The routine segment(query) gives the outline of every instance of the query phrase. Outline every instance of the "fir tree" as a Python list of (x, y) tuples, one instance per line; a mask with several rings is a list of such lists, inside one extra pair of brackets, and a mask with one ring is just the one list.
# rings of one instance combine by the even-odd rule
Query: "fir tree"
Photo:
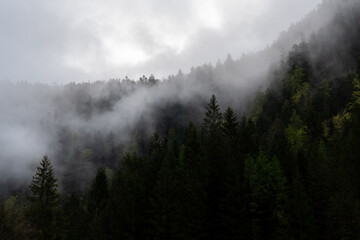
[(133, 152), (125, 154), (120, 165), (120, 169), (116, 173), (113, 181), (111, 185), (109, 203), (106, 209), (106, 215), (109, 220), (108, 235), (110, 239), (145, 239), (148, 234), (146, 231), (148, 228), (148, 219), (147, 212), (149, 209), (146, 180), (146, 171), (148, 166), (145, 159), (138, 157), (134, 151)]
[(36, 231), (36, 237), (39, 239), (53, 239), (57, 237), (57, 227), (59, 226), (58, 209), (60, 201), (60, 196), (57, 190), (57, 180), (54, 175), (54, 170), (51, 162), (46, 155), (45, 155), (41, 161), (36, 173), (33, 177), (31, 185), (29, 187), (32, 193), (32, 194), (29, 198), (30, 203), (30, 207), (28, 211), (28, 216), (31, 223)]
[(223, 150), (224, 152), (223, 144), (222, 123), (223, 119), (215, 96), (213, 95), (211, 98), (209, 103), (206, 107), (205, 117), (203, 121), (201, 135), (202, 139), (202, 155), (203, 153), (205, 167), (207, 171), (208, 177), (206, 189), (207, 189), (207, 209), (208, 229), (209, 239), (217, 239), (221, 238), (221, 228), (219, 224), (220, 220), (220, 200), (224, 194), (224, 190), (223, 179), (224, 173)]
[(150, 198), (151, 207), (150, 211), (151, 217), (150, 222), (151, 220), (152, 231), (154, 235), (154, 239), (164, 240), (171, 239), (175, 239), (176, 234), (178, 231), (177, 223), (175, 222), (176, 216), (176, 208), (177, 200), (175, 194), (175, 185), (173, 173), (170, 168), (170, 164), (168, 158), (165, 158), (162, 163), (161, 167), (157, 175), (157, 179), (152, 196)]
[(182, 230), (180, 239), (203, 239), (205, 230), (205, 198), (206, 196), (204, 183), (205, 177), (204, 165), (200, 156), (199, 148), (200, 146), (196, 128), (191, 122), (185, 130), (184, 143), (181, 145), (178, 163), (176, 167), (177, 187), (176, 195), (180, 202), (178, 218), (179, 225)]
[(223, 132), (225, 145), (224, 146), (224, 160), (223, 164), (225, 169), (223, 178), (225, 194), (221, 201), (221, 223), (223, 230), (224, 239), (244, 239), (246, 236), (246, 225), (247, 221), (246, 216), (246, 203), (243, 173), (244, 165), (244, 160), (240, 151), (241, 150), (239, 142), (239, 124), (236, 116), (233, 110), (229, 106), (225, 111), (224, 116), (224, 120), (222, 128)]
[(109, 194), (107, 177), (104, 168), (99, 168), (94, 181), (91, 186), (89, 193), (87, 207), (91, 222), (91, 231), (93, 239), (104, 239), (105, 229), (106, 225), (104, 221), (105, 220), (102, 216), (106, 206)]
[(99, 168), (94, 181), (91, 186), (91, 188), (89, 192), (88, 205), (88, 210), (95, 218), (98, 217), (99, 213), (104, 209), (105, 201), (108, 197), (108, 183), (106, 174), (104, 168)]

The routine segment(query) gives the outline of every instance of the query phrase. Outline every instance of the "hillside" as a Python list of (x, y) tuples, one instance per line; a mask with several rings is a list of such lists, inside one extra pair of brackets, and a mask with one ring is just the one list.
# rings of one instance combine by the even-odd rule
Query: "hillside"
[[(360, 219), (360, 151), (359, 147), (360, 125), (360, 2), (356, 0), (333, 1), (324, 2), (301, 21), (280, 35), (279, 39), (259, 53), (233, 60), (230, 55), (224, 63), (208, 64), (193, 69), (188, 73), (179, 73), (164, 80), (145, 76), (137, 81), (127, 79), (55, 86), (22, 83), (2, 85), (0, 98), (3, 111), (1, 124), (7, 127), (2, 137), (3, 149), (0, 191), (6, 197), (0, 206), (0, 236), (9, 239), (44, 236), (68, 239), (257, 239), (359, 239)], [(33, 158), (39, 160), (46, 152), (53, 164), (44, 157), (37, 171), (41, 178), (41, 169), (50, 171), (44, 178), (51, 186), (41, 185), (33, 179), (30, 189), (26, 188), (35, 169)], [(42, 196), (48, 196), (52, 201), (42, 200)], [(58, 188), (52, 176), (58, 177)], [(17, 147), (9, 147), (13, 142)]]

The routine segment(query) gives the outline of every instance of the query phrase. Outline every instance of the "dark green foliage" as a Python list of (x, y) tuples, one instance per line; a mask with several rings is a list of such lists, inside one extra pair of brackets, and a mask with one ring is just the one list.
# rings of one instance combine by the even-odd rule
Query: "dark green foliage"
[(224, 121), (222, 126), (224, 137), (225, 144), (230, 152), (230, 154), (232, 158), (236, 158), (236, 152), (239, 150), (237, 149), (239, 142), (239, 124), (237, 120), (237, 118), (233, 110), (229, 107), (225, 110), (224, 115)]
[(286, 179), (283, 174), (279, 161), (274, 157), (270, 162), (262, 151), (260, 151), (256, 158), (248, 158), (245, 165), (245, 177), (249, 195), (248, 208), (250, 212), (250, 218), (248, 219), (250, 222), (251, 237), (257, 239), (287, 239), (286, 231), (287, 227), (287, 223), (286, 206), (288, 198), (286, 183)]
[(76, 193), (72, 193), (71, 195), (66, 198), (63, 206), (64, 210), (65, 220), (66, 218), (65, 231), (65, 239), (74, 240), (87, 239), (89, 238), (88, 218), (85, 208), (80, 197)]
[(146, 239), (148, 224), (148, 212), (150, 205), (148, 201), (149, 197), (147, 186), (153, 183), (147, 182), (148, 176), (147, 170), (149, 167), (148, 163), (143, 159), (137, 156), (134, 151), (126, 154), (121, 162), (121, 166), (115, 175), (110, 191), (110, 196), (105, 215), (104, 213), (105, 218), (108, 218), (108, 238), (113, 239), (119, 238), (126, 239)]
[(177, 199), (175, 194), (176, 188), (175, 182), (174, 175), (170, 166), (169, 159), (165, 157), (158, 172), (156, 181), (155, 186), (153, 192), (150, 197), (150, 201), (151, 205), (150, 214), (151, 231), (153, 232), (153, 239), (165, 240), (168, 239), (175, 239), (177, 235), (180, 231), (178, 224), (176, 220), (176, 207), (178, 199)]
[(176, 196), (178, 200), (177, 209), (177, 220), (181, 231), (179, 235), (179, 239), (204, 239), (205, 235), (206, 220), (205, 209), (206, 211), (205, 204), (206, 194), (205, 189), (206, 175), (206, 171), (204, 168), (203, 160), (199, 154), (199, 149), (200, 145), (196, 128), (191, 122), (185, 130), (184, 143), (180, 146), (178, 161), (175, 171), (176, 177)]
[(224, 165), (224, 174), (223, 178), (224, 186), (224, 195), (221, 200), (220, 207), (221, 225), (223, 230), (222, 239), (244, 239), (248, 236), (247, 231), (247, 210), (245, 192), (245, 183), (243, 175), (246, 151), (243, 147), (242, 149), (240, 140), (248, 141), (240, 138), (240, 126), (236, 116), (232, 109), (229, 106), (224, 113), (224, 119), (222, 127), (224, 140), (224, 160), (222, 164)]
[(105, 206), (106, 201), (108, 197), (108, 182), (106, 174), (104, 168), (100, 168), (98, 171), (94, 181), (91, 186), (89, 193), (87, 207), (88, 212), (95, 218), (99, 217), (99, 215), (104, 208)]
[(99, 168), (94, 181), (91, 186), (88, 196), (87, 203), (87, 208), (90, 224), (90, 229), (91, 235), (93, 239), (106, 239), (105, 235), (107, 224), (106, 219), (102, 217), (106, 206), (109, 195), (109, 190), (107, 177), (104, 168)]
[(4, 202), (1, 199), (0, 202), (0, 239), (12, 239), (13, 231), (9, 217), (7, 211), (6, 211)]
[(29, 221), (35, 230), (35, 237), (39, 239), (54, 239), (58, 237), (58, 228), (60, 224), (59, 212), (60, 202), (60, 196), (57, 190), (57, 180), (54, 175), (54, 171), (51, 163), (47, 156), (44, 156), (40, 163), (40, 167), (37, 167), (37, 171), (33, 178), (31, 185), (29, 187), (32, 194), (29, 198), (30, 204), (28, 209), (27, 214)]
[(298, 173), (294, 176), (292, 184), (291, 182), (289, 205), (288, 204), (289, 210), (288, 208), (289, 214), (289, 235), (293, 236), (297, 239), (301, 240), (310, 239), (316, 239), (314, 225), (314, 218), (310, 203), (310, 200), (306, 193), (306, 191), (303, 180), (301, 178)]
[(27, 200), (23, 193), (18, 195), (9, 197), (5, 202), (0, 201), (0, 216), (1, 214), (0, 223), (1, 221), (0, 228), (0, 239), (7, 239), (11, 240), (24, 239), (34, 237), (34, 230), (25, 215), (27, 211), (28, 207)]
[(220, 203), (221, 199), (224, 195), (224, 186), (223, 177), (225, 172), (224, 151), (222, 127), (223, 119), (215, 96), (213, 95), (210, 100), (210, 101), (206, 107), (205, 117), (203, 121), (201, 134), (202, 148), (202, 153), (204, 160), (205, 167), (207, 171), (207, 181), (206, 185), (207, 199), (207, 214), (208, 224), (207, 229), (208, 235), (208, 239), (217, 239), (221, 236), (220, 213)]
[(201, 134), (203, 141), (211, 143), (221, 137), (220, 132), (221, 132), (222, 120), (222, 115), (215, 96), (213, 94), (206, 108), (205, 118), (203, 120), (202, 129)]

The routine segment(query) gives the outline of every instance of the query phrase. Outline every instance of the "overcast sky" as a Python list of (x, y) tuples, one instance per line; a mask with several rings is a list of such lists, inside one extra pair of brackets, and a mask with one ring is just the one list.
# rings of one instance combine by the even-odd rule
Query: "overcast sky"
[(170, 74), (176, 74), (179, 69), (188, 72), (191, 66), (196, 66), (209, 62), (216, 63), (217, 59), (224, 60), (229, 52), (235, 60), (245, 53), (258, 51), (275, 40), (280, 32), (287, 29), (291, 23), (295, 23), (319, 4), (322, 0), (170, 0), (50, 0), (0, 0), (0, 81), (23, 81), (53, 83), (60, 83), (103, 80), (128, 76), (137, 79), (144, 74), (148, 75), (152, 73), (159, 78), (166, 77)]

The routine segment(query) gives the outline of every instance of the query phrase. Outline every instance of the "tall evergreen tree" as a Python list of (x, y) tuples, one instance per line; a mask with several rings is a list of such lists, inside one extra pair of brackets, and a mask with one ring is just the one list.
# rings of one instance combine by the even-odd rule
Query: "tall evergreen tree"
[[(157, 173), (161, 167), (162, 161), (164, 157), (164, 147), (164, 143), (157, 132), (155, 132), (151, 138), (150, 140), (148, 154), (148, 162), (149, 166), (148, 171), (148, 175), (149, 179), (148, 180), (148, 184), (153, 184), (156, 180)], [(150, 190), (151, 187), (147, 188)]]
[(174, 129), (170, 129), (168, 134), (163, 144), (163, 155), (160, 168), (157, 172), (156, 181), (153, 190), (150, 194), (150, 219), (155, 239), (176, 239), (179, 235), (180, 230), (178, 222), (178, 214), (180, 213), (178, 210), (179, 204), (179, 200), (176, 195), (176, 177), (174, 173), (175, 167), (177, 163), (177, 138)]
[(87, 206), (89, 213), (93, 215), (95, 218), (99, 216), (100, 212), (104, 209), (104, 205), (106, 204), (106, 200), (108, 197), (109, 192), (108, 191), (108, 182), (106, 174), (104, 168), (99, 168), (96, 175), (95, 179), (91, 186), (89, 193), (88, 202)]
[(221, 201), (221, 223), (223, 230), (223, 239), (246, 239), (246, 205), (245, 188), (243, 171), (244, 167), (244, 154), (240, 152), (239, 133), (239, 124), (236, 116), (233, 110), (229, 106), (224, 113), (224, 119), (222, 128), (224, 137), (224, 159), (223, 163), (224, 167), (224, 174), (223, 178), (224, 184), (224, 195)]
[(223, 175), (224, 177), (223, 141), (222, 124), (223, 118), (215, 96), (213, 94), (206, 108), (205, 118), (203, 120), (201, 135), (202, 145), (202, 155), (203, 153), (205, 167), (207, 171), (208, 177), (206, 189), (207, 189), (207, 199), (208, 239), (221, 239), (222, 232), (220, 222), (220, 203), (224, 194), (224, 190)]
[(29, 187), (32, 194), (29, 198), (30, 204), (27, 214), (30, 221), (36, 231), (35, 235), (37, 239), (54, 239), (58, 237), (58, 233), (57, 228), (59, 225), (59, 221), (58, 212), (60, 201), (60, 196), (57, 190), (57, 180), (54, 175), (54, 170), (51, 162), (46, 155), (45, 155), (41, 161), (36, 173), (33, 177), (31, 185)]
[(103, 219), (102, 215), (105, 209), (109, 195), (108, 180), (105, 172), (105, 168), (99, 168), (94, 181), (91, 186), (88, 197), (87, 205), (87, 209), (89, 214), (90, 219), (91, 233), (93, 239), (107, 239), (105, 238), (107, 223), (103, 220), (108, 220), (104, 218)]
[[(224, 113), (224, 117), (222, 126), (224, 146), (224, 155), (226, 162), (223, 163), (227, 169), (236, 167), (234, 166), (236, 165), (242, 165), (244, 161), (240, 159), (241, 155), (239, 144), (239, 123), (235, 114), (232, 108), (228, 107), (225, 111)], [(237, 168), (238, 171), (241, 168)]]
[(212, 95), (210, 101), (206, 107), (206, 109), (205, 118), (203, 119), (202, 130), (201, 132), (202, 136), (202, 140), (206, 143), (216, 145), (215, 141), (221, 139), (221, 133), (222, 119), (223, 121), (222, 115), (220, 111), (220, 108), (216, 99), (215, 95)]
[(178, 225), (176, 221), (176, 207), (177, 201), (175, 193), (176, 189), (173, 172), (170, 166), (169, 159), (165, 158), (162, 163), (160, 170), (158, 171), (156, 183), (153, 192), (150, 197), (151, 206), (150, 213), (151, 218), (150, 218), (152, 229), (154, 239), (163, 240), (171, 239), (175, 239), (179, 231)]
[(183, 143), (180, 148), (178, 160), (175, 172), (176, 174), (176, 195), (179, 202), (177, 209), (178, 212), (177, 219), (181, 232), (178, 239), (204, 239), (205, 235), (205, 201), (206, 195), (204, 183), (205, 181), (205, 176), (204, 165), (200, 156), (199, 147), (199, 141), (196, 128), (191, 122), (186, 129)]
[(148, 229), (148, 213), (149, 207), (146, 177), (148, 164), (145, 159), (139, 157), (133, 152), (131, 153), (126, 153), (120, 165), (120, 169), (116, 173), (113, 181), (111, 185), (110, 196), (110, 200), (106, 210), (106, 215), (109, 219), (109, 228), (108, 233), (109, 239), (135, 239), (142, 240), (149, 236)]

